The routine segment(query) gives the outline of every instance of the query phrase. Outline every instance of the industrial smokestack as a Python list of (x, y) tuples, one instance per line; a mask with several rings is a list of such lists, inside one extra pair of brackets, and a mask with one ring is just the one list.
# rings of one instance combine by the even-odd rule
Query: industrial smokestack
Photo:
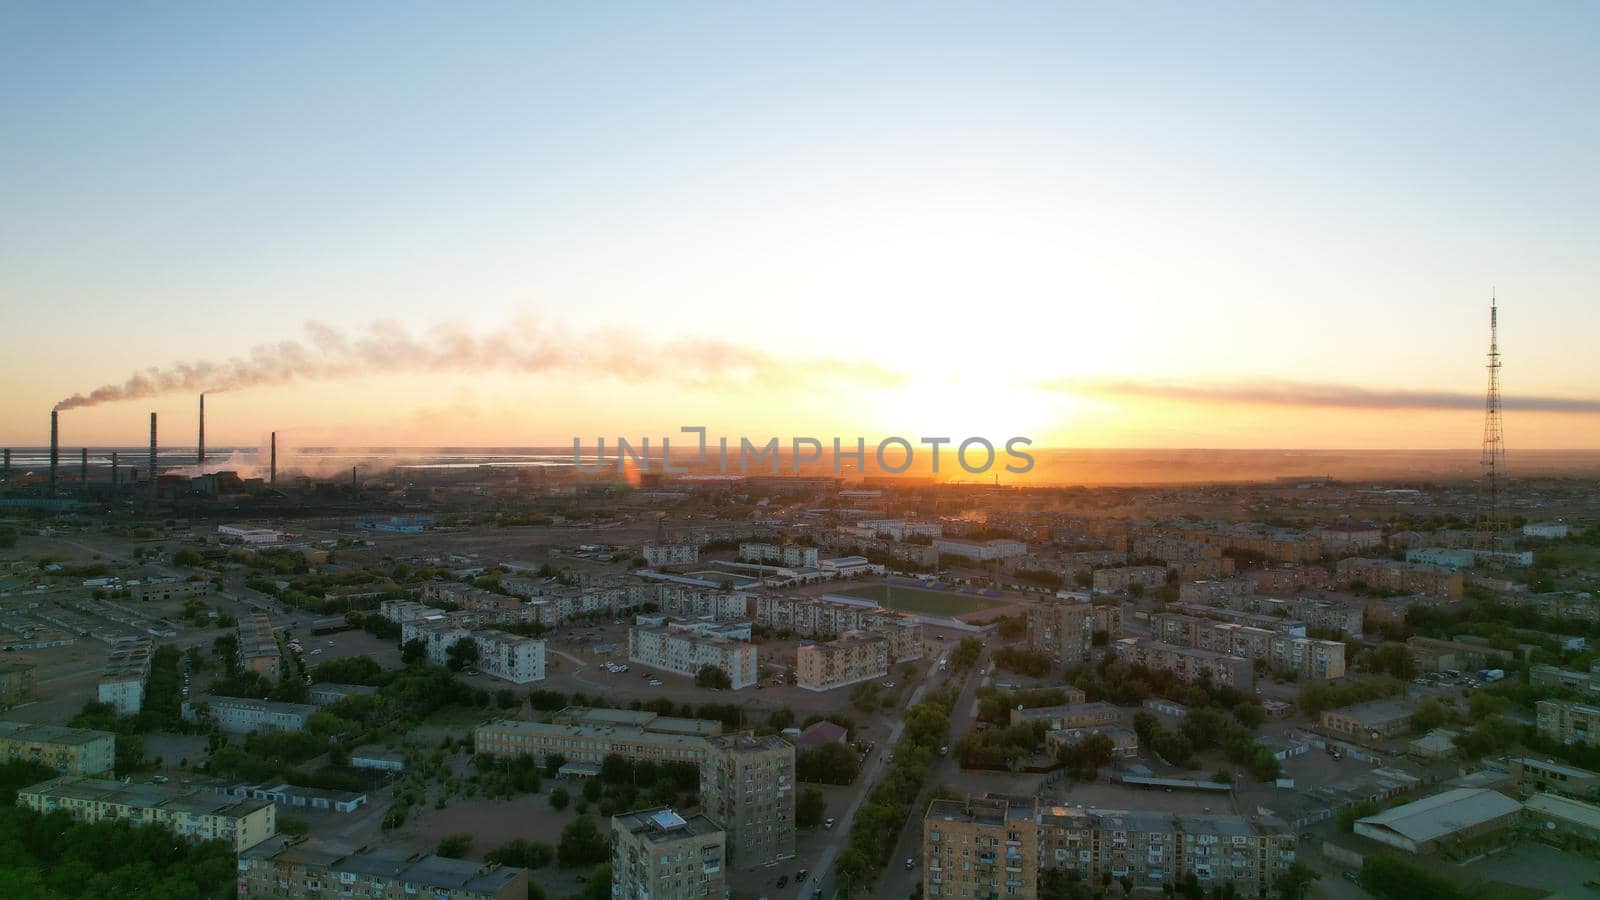
[(114, 492), (119, 486), (120, 482), (119, 459), (119, 453), (113, 450), (111, 461), (111, 481)]
[(9, 481), (11, 472), (11, 448), (5, 448), (4, 451), (3, 477), (5, 481)]
[(271, 432), (270, 453), (269, 484), (275, 485), (276, 481), (276, 432)]
[(198, 454), (198, 465), (203, 469), (206, 459), (205, 432), (205, 396), (202, 392), (199, 396)]
[(150, 420), (149, 471), (149, 504), (152, 510), (156, 507), (157, 499), (157, 414), (151, 411)]
[(48, 487), (48, 494), (53, 497), (56, 493), (59, 446), (58, 419), (60, 413), (56, 410), (52, 410), (51, 417), (50, 452)]
[(80, 485), (87, 486), (88, 481), (88, 452), (87, 448), (81, 448), (80, 465)]

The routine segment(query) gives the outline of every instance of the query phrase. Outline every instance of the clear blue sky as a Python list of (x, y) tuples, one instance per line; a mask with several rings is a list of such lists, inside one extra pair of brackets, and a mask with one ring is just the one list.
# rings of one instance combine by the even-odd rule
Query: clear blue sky
[[(0, 432), (10, 441), (35, 435), (48, 404), (148, 365), (247, 353), (252, 345), (299, 337), (307, 319), (355, 330), (376, 319), (494, 329), (523, 315), (581, 330), (624, 327), (648, 336), (713, 335), (785, 356), (873, 358), (902, 371), (931, 354), (959, 355), (982, 343), (981, 365), (1037, 378), (1254, 379), (1478, 390), (1485, 295), (1497, 283), (1520, 358), (1515, 385), (1550, 395), (1594, 395), (1600, 261), (1600, 4), (806, 4), (0, 3), (0, 358), (11, 401), (0, 401)], [(1148, 432), (1154, 442), (1227, 443), (1226, 437)], [(884, 334), (901, 327), (917, 346), (885, 348)], [(473, 390), (471, 383), (434, 386), (438, 399)]]

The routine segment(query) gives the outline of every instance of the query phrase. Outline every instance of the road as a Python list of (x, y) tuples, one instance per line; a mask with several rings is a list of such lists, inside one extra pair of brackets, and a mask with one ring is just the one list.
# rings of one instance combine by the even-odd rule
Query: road
[[(844, 815), (835, 823), (835, 840), (823, 851), (814, 870), (815, 876), (797, 892), (796, 897), (803, 900), (810, 897), (813, 890), (820, 889), (823, 896), (837, 900), (839, 894), (833, 864), (848, 842), (849, 827), (862, 802), (881, 779), (887, 767), (888, 754), (899, 740), (903, 730), (903, 719), (897, 718), (887, 739), (875, 749), (860, 782), (862, 786)], [(890, 867), (882, 877), (875, 896), (908, 896), (920, 876), (920, 871), (905, 872), (901, 867), (906, 856), (917, 856), (918, 852), (903, 852), (907, 842), (920, 847), (923, 794), (913, 805), (907, 824), (890, 859)], [(985, 679), (974, 676), (967, 679), (952, 716), (953, 720), (949, 741), (951, 745), (971, 727), (976, 688)], [(931, 666), (903, 708), (908, 709), (918, 703), (929, 688), (943, 685), (950, 676), (941, 678), (936, 667)], [(936, 761), (923, 788), (944, 780), (947, 774), (958, 770), (951, 756)], [(990, 664), (986, 647), (975, 666), (985, 671)], [(909, 876), (909, 883), (897, 894), (891, 885), (902, 881), (897, 876)]]

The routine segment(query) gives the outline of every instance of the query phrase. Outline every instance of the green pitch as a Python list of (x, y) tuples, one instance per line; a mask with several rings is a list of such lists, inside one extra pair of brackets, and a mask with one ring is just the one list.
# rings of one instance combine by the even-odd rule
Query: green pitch
[(964, 594), (909, 587), (878, 584), (831, 592), (841, 595), (873, 600), (885, 608), (953, 617), (986, 609), (1010, 605), (1011, 601)]

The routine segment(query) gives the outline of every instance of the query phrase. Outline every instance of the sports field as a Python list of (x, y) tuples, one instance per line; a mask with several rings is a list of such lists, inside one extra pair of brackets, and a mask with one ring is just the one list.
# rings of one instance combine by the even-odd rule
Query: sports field
[(1009, 605), (1012, 601), (944, 591), (937, 591), (905, 586), (877, 584), (830, 592), (847, 596), (872, 600), (887, 608), (952, 617), (992, 608)]

